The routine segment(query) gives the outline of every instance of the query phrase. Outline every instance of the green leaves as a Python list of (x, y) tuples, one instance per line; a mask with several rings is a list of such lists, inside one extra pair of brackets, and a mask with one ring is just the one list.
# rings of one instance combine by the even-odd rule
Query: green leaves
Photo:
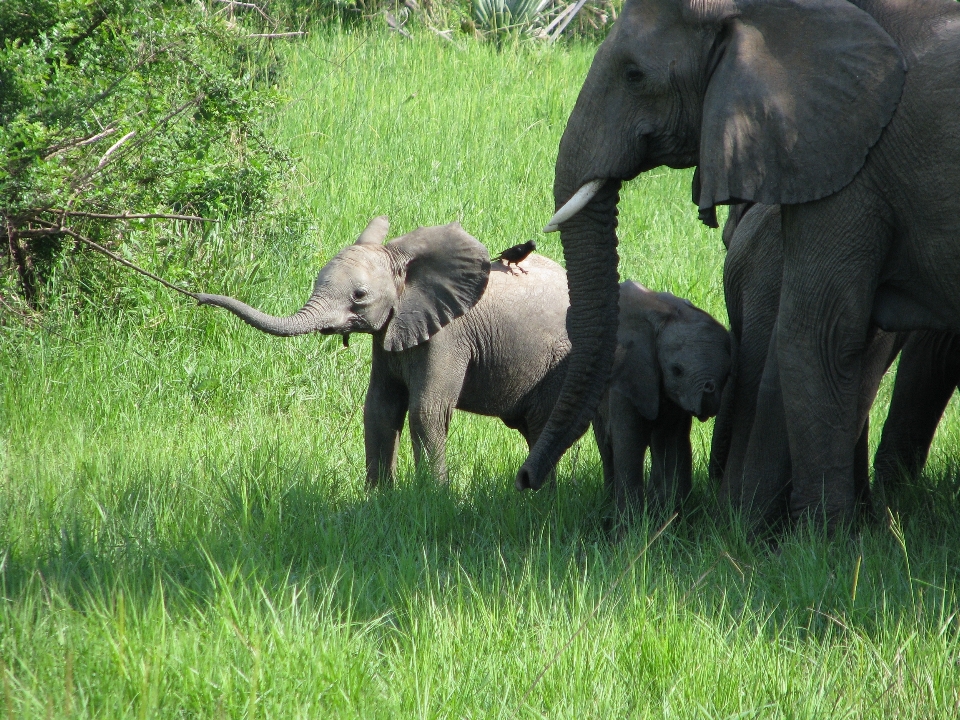
[[(284, 157), (263, 133), (260, 123), (278, 95), (268, 70), (279, 61), (268, 43), (254, 40), (240, 20), (201, 4), (159, 0), (8, 0), (0, 5), (0, 234), (0, 254), (10, 254), (21, 294), (35, 305), (56, 254), (41, 258), (38, 247), (59, 236), (64, 217), (50, 213), (51, 208), (102, 213), (174, 212), (197, 215), (248, 214), (261, 210), (269, 200)], [(71, 223), (72, 230), (115, 246), (129, 236), (130, 228), (110, 220), (89, 218)]]

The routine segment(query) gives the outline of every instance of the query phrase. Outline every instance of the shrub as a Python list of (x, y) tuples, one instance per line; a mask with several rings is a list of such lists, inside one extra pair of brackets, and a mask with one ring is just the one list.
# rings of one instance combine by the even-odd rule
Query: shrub
[(214, 217), (257, 212), (267, 202), (284, 158), (259, 128), (261, 117), (277, 97), (273, 85), (277, 60), (266, 43), (225, 11), (229, 5), (169, 0), (8, 0), (0, 5), (0, 253), (7, 258), (6, 287), (15, 288), (30, 305), (38, 304), (52, 263), (74, 248), (78, 236), (112, 247), (120, 246), (132, 230), (130, 221), (96, 215), (165, 214)]

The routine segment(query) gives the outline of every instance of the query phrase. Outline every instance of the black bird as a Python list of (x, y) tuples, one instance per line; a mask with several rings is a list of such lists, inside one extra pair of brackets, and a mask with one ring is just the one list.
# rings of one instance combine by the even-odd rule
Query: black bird
[(528, 255), (536, 249), (536, 240), (530, 240), (528, 242), (511, 247), (501, 252), (497, 257), (493, 258), (494, 261), (500, 261), (508, 267), (512, 264), (518, 268), (521, 272), (526, 273), (526, 271), (519, 267), (519, 263), (528, 257)]

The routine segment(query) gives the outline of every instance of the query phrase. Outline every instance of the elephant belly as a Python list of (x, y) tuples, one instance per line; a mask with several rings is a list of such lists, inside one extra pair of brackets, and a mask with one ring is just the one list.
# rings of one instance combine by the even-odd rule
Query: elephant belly
[(471, 363), (457, 405), (458, 409), (477, 414), (500, 417), (522, 417), (540, 405), (551, 409), (562, 383), (562, 368), (566, 352), (547, 347), (529, 348), (532, 352), (500, 359), (500, 362)]

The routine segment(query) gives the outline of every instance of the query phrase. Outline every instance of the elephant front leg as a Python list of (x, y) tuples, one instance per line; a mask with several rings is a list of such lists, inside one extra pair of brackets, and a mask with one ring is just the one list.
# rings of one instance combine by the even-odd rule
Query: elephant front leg
[(651, 423), (643, 418), (629, 400), (618, 395), (611, 395), (609, 406), (608, 431), (612, 453), (612, 496), (618, 523), (628, 521), (633, 514), (638, 513), (643, 509), (644, 462), (651, 435)]
[(671, 512), (679, 509), (692, 490), (692, 451), (690, 441), (691, 417), (679, 408), (675, 407), (669, 410), (663, 408), (651, 435), (651, 469), (647, 492), (647, 505), (649, 509), (655, 508), (662, 512)]
[(767, 349), (762, 373), (751, 397), (754, 407), (750, 412), (751, 423), (740, 462), (737, 467), (738, 478), (731, 473), (729, 487), (736, 487), (739, 494), (729, 496), (734, 508), (742, 512), (754, 528), (774, 526), (782, 520), (787, 511), (791, 464), (777, 348), (777, 326), (776, 321), (769, 333)]
[(808, 516), (816, 522), (824, 521), (830, 529), (855, 517), (854, 451), (859, 434), (858, 409), (862, 362), (869, 332), (871, 309), (887, 240), (879, 211), (870, 207), (867, 195), (854, 188), (817, 202), (783, 208), (785, 264), (777, 333), (777, 350), (792, 471), (790, 510), (794, 519)]
[(410, 409), (410, 428), (415, 462), (418, 467), (426, 466), (437, 479), (444, 483), (448, 479), (445, 453), (448, 430), (454, 407), (451, 403), (433, 403), (429, 404), (414, 404)]
[(366, 461), (366, 475), (368, 487), (373, 488), (382, 481), (392, 483), (396, 470), (398, 445), (407, 410), (408, 394), (406, 387), (400, 382), (377, 371), (375, 366), (364, 404), (364, 438)]
[(414, 359), (418, 373), (410, 389), (410, 429), (413, 442), (414, 457), (418, 467), (426, 464), (437, 479), (443, 482), (447, 481), (446, 442), (451, 418), (461, 393), (466, 373), (466, 361), (453, 362), (448, 352), (440, 352), (438, 348), (423, 348), (423, 360)]

